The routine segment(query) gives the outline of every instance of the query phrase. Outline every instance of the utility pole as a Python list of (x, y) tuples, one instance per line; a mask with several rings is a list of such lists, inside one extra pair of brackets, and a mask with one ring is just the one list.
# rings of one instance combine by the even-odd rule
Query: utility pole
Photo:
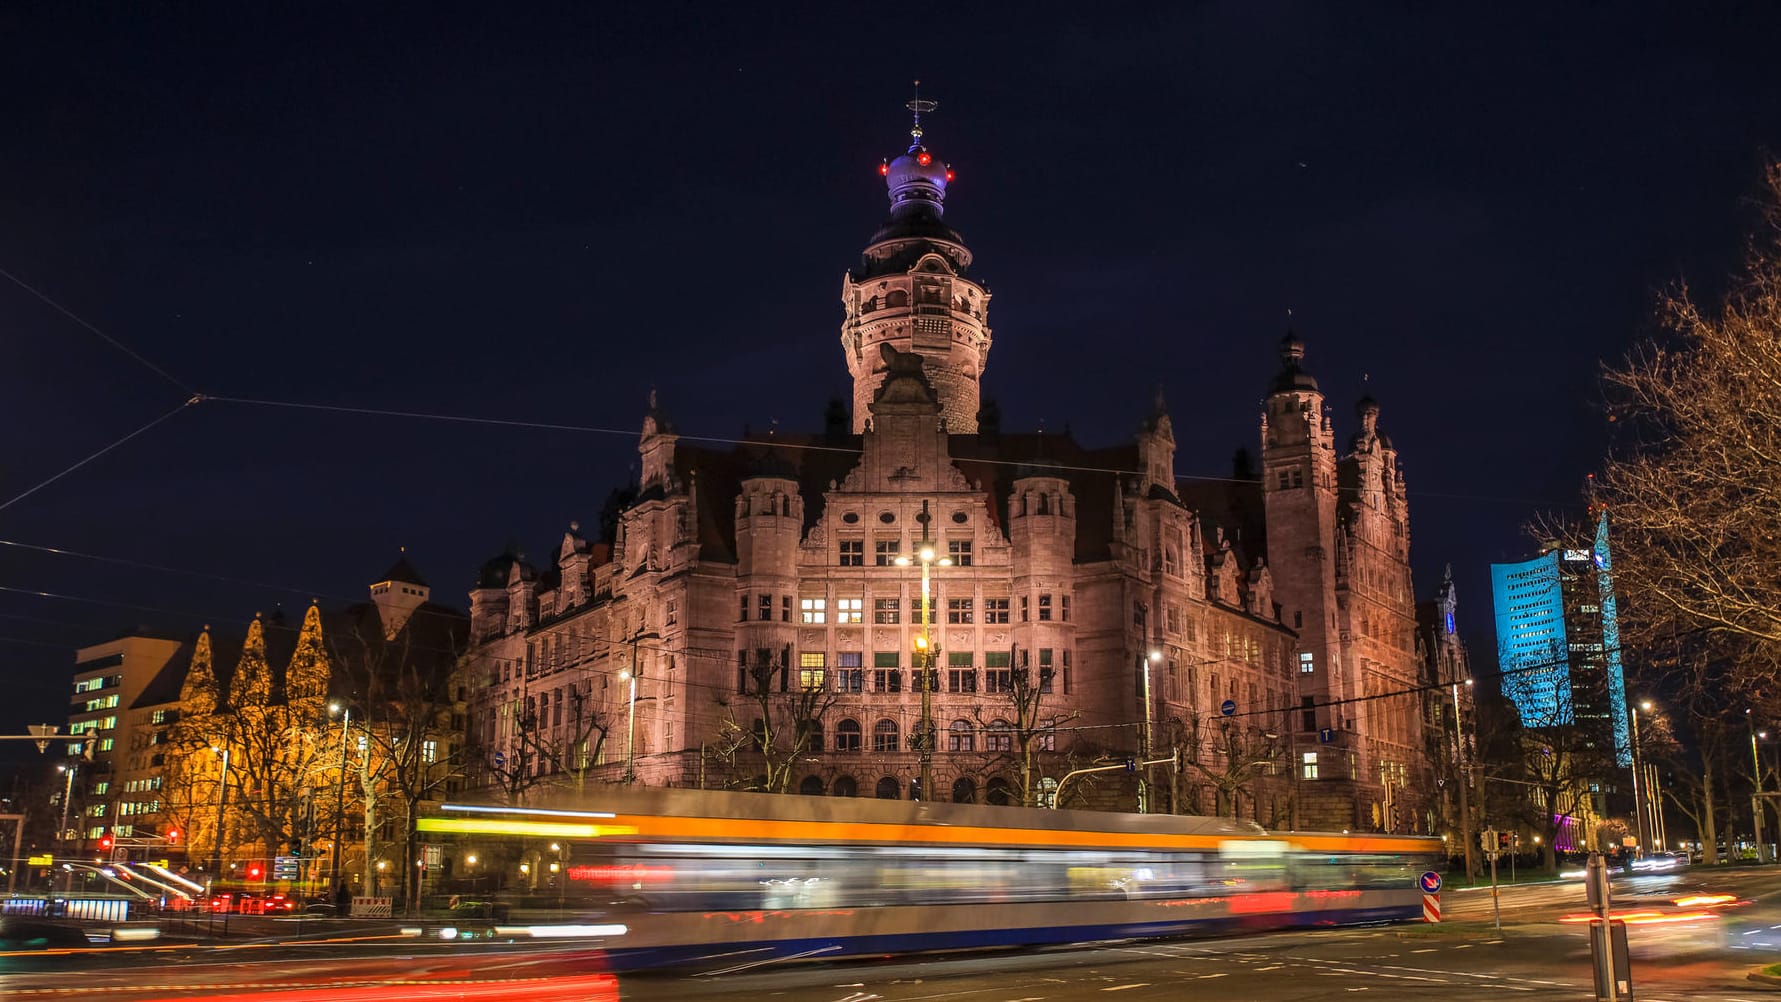
[(1459, 696), (1459, 683), (1456, 679), (1451, 686), (1455, 732), (1459, 788), (1461, 841), (1463, 845), (1467, 879), (1469, 883), (1474, 881), (1475, 871), (1473, 842), (1471, 832), (1469, 797), (1469, 767), (1467, 763)]

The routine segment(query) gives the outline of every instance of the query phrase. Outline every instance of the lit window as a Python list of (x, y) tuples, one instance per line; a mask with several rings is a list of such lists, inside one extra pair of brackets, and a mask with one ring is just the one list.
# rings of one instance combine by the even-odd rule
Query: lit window
[(801, 600), (802, 623), (809, 625), (822, 624), (826, 622), (826, 600), (821, 598), (809, 598)]
[(1299, 652), (1299, 669), (1302, 674), (1315, 673), (1314, 654), (1310, 652)]
[[(422, 762), (426, 764), (432, 764), (437, 761), (437, 741), (429, 739), (422, 742), (421, 755)], [(560, 708), (561, 704), (559, 700), (558, 706), (560, 719)]]
[(1302, 752), (1301, 775), (1303, 779), (1313, 780), (1318, 778), (1318, 752)]
[(859, 624), (863, 622), (863, 599), (855, 598), (837, 599), (836, 607), (836, 622), (842, 624)]
[(826, 687), (827, 678), (826, 665), (826, 654), (822, 652), (801, 652), (800, 657), (799, 683), (801, 691), (810, 692), (823, 691)]

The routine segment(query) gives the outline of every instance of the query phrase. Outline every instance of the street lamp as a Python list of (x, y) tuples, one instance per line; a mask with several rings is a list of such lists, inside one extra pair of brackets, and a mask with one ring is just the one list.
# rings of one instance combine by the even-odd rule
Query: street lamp
[(337, 701), (330, 703), (328, 709), (330, 717), (339, 712), (342, 716), (342, 735), (341, 739), (334, 840), (330, 870), (331, 893), (337, 893), (340, 882), (341, 845), (345, 831), (344, 814), (344, 792), (346, 777), (348, 742), (351, 712), (349, 708)]
[(1143, 770), (1139, 775), (1139, 813), (1148, 813), (1150, 794), (1150, 767), (1148, 763), (1152, 752), (1152, 722), (1153, 712), (1150, 683), (1152, 665), (1161, 660), (1161, 651), (1151, 650), (1140, 658), (1141, 684), (1141, 697), (1143, 704), (1143, 714), (1139, 762), (1143, 764)]
[(640, 673), (638, 665), (638, 654), (640, 641), (648, 639), (659, 639), (659, 635), (653, 631), (640, 631), (628, 640), (634, 652), (630, 669), (621, 669), (620, 678), (629, 681), (626, 769), (623, 780), (627, 784), (633, 782), (636, 777), (634, 766), (634, 747), (638, 678)]
[(222, 761), (219, 783), (219, 792), (215, 833), (215, 841), (211, 863), (211, 872), (218, 875), (221, 869), (225, 816), (225, 808), (230, 757), (230, 748), (213, 746), (211, 751), (220, 753)]
[(1755, 729), (1749, 708), (1745, 712), (1751, 732), (1750, 739), (1753, 768), (1753, 783), (1752, 810), (1754, 834), (1758, 864), (1770, 861), (1763, 835), (1763, 820), (1761, 768), (1757, 742), (1759, 738), (1766, 738), (1766, 731), (1759, 732)]
[[(1458, 774), (1460, 809), (1460, 836), (1465, 860), (1467, 881), (1471, 881), (1474, 873), (1474, 852), (1470, 821), (1469, 790), (1469, 770), (1466, 760), (1466, 749), (1463, 733), (1461, 706), (1459, 697), (1460, 681), (1456, 679), (1451, 685)], [(1468, 688), (1474, 684), (1472, 678), (1465, 678), (1464, 683)]]
[(1644, 802), (1640, 792), (1640, 774), (1642, 769), (1638, 712), (1642, 709), (1648, 713), (1654, 708), (1650, 700), (1643, 700), (1631, 708), (1633, 771), (1633, 790), (1636, 828), (1639, 844), (1638, 855), (1644, 854), (1648, 845)]
[[(932, 696), (935, 681), (934, 668), (936, 658), (931, 635), (931, 569), (933, 565), (950, 566), (952, 562), (949, 557), (939, 555), (934, 540), (930, 537), (931, 519), (928, 502), (924, 500), (917, 520), (921, 528), (921, 536), (917, 543), (916, 556), (921, 566), (921, 634), (915, 641), (916, 652), (922, 664), (918, 666), (921, 680), (921, 713), (916, 746), (920, 755), (920, 799), (932, 798), (932, 758), (934, 739)], [(899, 566), (908, 566), (912, 563), (908, 554), (900, 554), (894, 561)]]

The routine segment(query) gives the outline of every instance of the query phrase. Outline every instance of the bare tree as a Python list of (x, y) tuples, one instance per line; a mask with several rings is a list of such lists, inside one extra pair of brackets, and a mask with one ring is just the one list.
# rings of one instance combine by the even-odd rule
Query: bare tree
[(1170, 742), (1178, 751), (1182, 765), (1211, 785), (1215, 796), (1214, 815), (1235, 818), (1239, 792), (1249, 792), (1249, 783), (1272, 767), (1282, 753), (1279, 732), (1267, 731), (1223, 717), (1211, 722), (1198, 717), (1170, 717), (1167, 730)]
[(977, 707), (976, 721), (985, 738), (986, 772), (1011, 769), (1018, 778), (1016, 792), (1020, 805), (1030, 807), (1043, 806), (1042, 774), (1044, 761), (1055, 757), (1057, 729), (1080, 716), (1077, 711), (1055, 712), (1043, 705), (1054, 690), (1055, 668), (1042, 664), (1036, 673), (1018, 657), (1023, 652), (1010, 650), (1008, 667), (994, 666), (986, 669), (985, 691), (1000, 700), (989, 708)]
[[(367, 858), (371, 857), (372, 815), (381, 790), (403, 813), (403, 860), (417, 859), (418, 831), (416, 825), (423, 803), (439, 800), (463, 777), (465, 761), (459, 671), (466, 624), (460, 615), (423, 609), (392, 630), (384, 624), (375, 604), (356, 608), (352, 624), (333, 631), (334, 662), (340, 667), (361, 710), (352, 736), (360, 742), (358, 760), (366, 817)], [(422, 874), (413, 865), (403, 865), (401, 878), (407, 901), (415, 902)]]
[(718, 736), (707, 750), (738, 777), (749, 766), (759, 762), (760, 788), (765, 792), (788, 793), (800, 758), (818, 749), (824, 715), (835, 705), (836, 695), (827, 667), (790, 669), (781, 657), (762, 651), (743, 673), (746, 692), (715, 696), (722, 713)]
[(1630, 645), (1647, 649), (1671, 637), (1700, 632), (1737, 640), (1741, 656), (1718, 664), (1727, 673), (1716, 682), (1760, 699), (1773, 698), (1781, 670), (1781, 535), (1774, 528), (1781, 523), (1781, 166), (1769, 167), (1760, 229), (1749, 244), (1745, 267), (1717, 309), (1703, 309), (1681, 285), (1659, 302), (1666, 335), (1648, 343), (1605, 372), (1609, 419), (1618, 434), (1599, 483), (1599, 498), (1608, 504), (1616, 537), (1615, 574), (1626, 612), (1624, 632)]

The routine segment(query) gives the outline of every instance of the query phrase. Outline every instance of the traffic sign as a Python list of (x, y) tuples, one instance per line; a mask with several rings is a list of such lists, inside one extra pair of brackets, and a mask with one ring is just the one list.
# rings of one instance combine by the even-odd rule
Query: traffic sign
[(496, 751), (493, 755), (493, 761), (494, 765), (497, 769), (504, 768), (506, 761), (506, 757), (504, 753), (500, 751)]
[(1436, 871), (1425, 871), (1419, 879), (1419, 885), (1424, 894), (1435, 894), (1441, 890), (1442, 882), (1441, 876)]
[(1325, 744), (1332, 743), (1334, 739), (1334, 728), (1324, 728), (1319, 731), (1319, 742)]
[(1234, 700), (1227, 699), (1220, 704), (1220, 711), (1223, 716), (1232, 716), (1236, 713), (1237, 705)]

